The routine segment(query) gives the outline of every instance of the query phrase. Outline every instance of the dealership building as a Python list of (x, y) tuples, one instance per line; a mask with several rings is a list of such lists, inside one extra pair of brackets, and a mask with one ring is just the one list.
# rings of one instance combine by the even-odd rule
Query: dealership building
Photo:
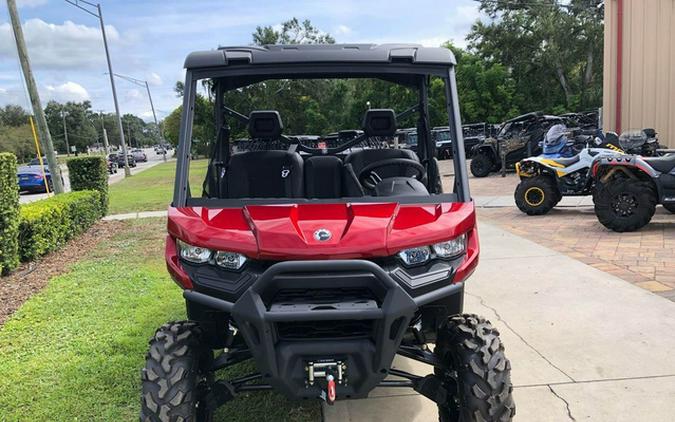
[(649, 127), (657, 130), (661, 145), (675, 149), (675, 0), (605, 0), (604, 64), (603, 101), (603, 125), (605, 130), (620, 132), (624, 130)]

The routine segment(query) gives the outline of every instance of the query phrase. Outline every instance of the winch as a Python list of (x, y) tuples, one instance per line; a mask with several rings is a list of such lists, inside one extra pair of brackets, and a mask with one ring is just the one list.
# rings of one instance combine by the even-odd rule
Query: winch
[(321, 398), (331, 405), (336, 401), (336, 385), (346, 385), (347, 381), (346, 374), (347, 365), (344, 361), (324, 359), (326, 360), (313, 361), (307, 362), (306, 367), (307, 378), (306, 383), (307, 387), (312, 386), (317, 382), (324, 379), (326, 383), (326, 390), (321, 392)]

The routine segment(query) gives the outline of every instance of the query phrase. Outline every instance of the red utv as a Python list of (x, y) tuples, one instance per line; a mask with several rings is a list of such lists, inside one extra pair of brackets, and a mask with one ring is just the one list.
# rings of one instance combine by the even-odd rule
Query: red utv
[[(509, 367), (497, 330), (479, 316), (462, 314), (464, 284), (477, 265), (479, 251), (475, 212), (469, 191), (455, 81), (455, 58), (448, 49), (405, 45), (298, 45), (224, 48), (188, 55), (174, 197), (169, 212), (166, 260), (170, 274), (183, 291), (189, 320), (164, 324), (153, 336), (142, 377), (141, 421), (211, 420), (214, 409), (245, 391), (277, 390), (291, 399), (322, 399), (331, 404), (337, 400), (366, 397), (375, 388), (411, 388), (437, 404), (441, 421), (509, 421), (515, 413)], [(364, 109), (361, 123), (362, 131), (336, 145), (320, 141), (308, 145), (283, 127), (283, 116), (273, 110), (274, 97), (265, 97), (265, 109), (236, 111), (232, 108), (238, 96), (291, 85), (298, 80), (311, 80), (317, 90), (337, 79), (350, 83), (365, 77), (405, 88), (413, 102), (407, 110)], [(191, 164), (195, 91), (204, 80), (213, 88), (215, 137), (202, 187), (188, 184), (200, 167)], [(428, 113), (428, 91), (433, 78), (445, 85), (449, 129), (454, 133), (452, 191), (444, 193)], [(390, 148), (399, 123), (416, 125), (418, 151)], [(251, 359), (258, 371), (237, 379), (218, 379), (215, 371)], [(391, 368), (395, 354), (428, 364), (428, 373), (414, 374)], [(253, 148), (234, 154), (229, 143), (247, 133)]]

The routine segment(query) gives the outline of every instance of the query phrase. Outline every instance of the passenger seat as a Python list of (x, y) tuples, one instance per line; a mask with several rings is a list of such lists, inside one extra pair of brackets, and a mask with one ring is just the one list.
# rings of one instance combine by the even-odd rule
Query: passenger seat
[[(304, 196), (303, 178), (303, 161), (298, 153), (279, 150), (265, 150), (261, 151), (251, 151), (235, 154), (231, 157), (228, 167), (227, 175), (228, 197), (233, 198), (296, 198)], [(275, 111), (252, 111), (249, 116), (248, 129), (251, 139), (274, 142), (280, 139), (283, 127), (279, 113)]]

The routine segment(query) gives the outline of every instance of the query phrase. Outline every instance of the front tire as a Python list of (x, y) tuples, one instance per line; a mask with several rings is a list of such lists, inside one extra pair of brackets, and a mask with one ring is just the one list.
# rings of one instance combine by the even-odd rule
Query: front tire
[(493, 160), (485, 153), (479, 152), (473, 156), (471, 161), (470, 168), (472, 175), (479, 178), (488, 176), (494, 166)]
[(548, 176), (539, 175), (532, 177), (526, 178), (521, 181), (516, 188), (514, 195), (515, 203), (520, 210), (528, 215), (543, 215), (547, 213), (559, 202), (562, 197), (559, 190), (554, 181)]
[(201, 340), (202, 333), (197, 323), (186, 321), (167, 323), (159, 328), (151, 340), (145, 366), (141, 372), (142, 388), (140, 421), (145, 422), (175, 422), (179, 421), (192, 422), (211, 421), (213, 411), (209, 411), (201, 400), (203, 393), (207, 388), (212, 374), (207, 371), (213, 359), (212, 351), (205, 346)]
[(500, 340), (498, 331), (484, 318), (471, 314), (451, 317), (439, 330), (434, 353), (451, 368), (446, 370), (436, 369), (436, 375), (441, 377), (447, 391), (457, 391), (457, 394), (450, 397), (445, 405), (439, 405), (439, 422), (457, 421), (464, 422), (474, 421), (497, 422), (511, 421), (515, 413), (515, 406), (512, 395), (512, 386), (510, 378), (511, 365), (504, 353), (504, 348)]
[(619, 179), (605, 184), (597, 183), (593, 198), (596, 217), (602, 225), (616, 232), (625, 232), (637, 230), (648, 224), (655, 212), (657, 201), (657, 195), (651, 183), (625, 179)]

